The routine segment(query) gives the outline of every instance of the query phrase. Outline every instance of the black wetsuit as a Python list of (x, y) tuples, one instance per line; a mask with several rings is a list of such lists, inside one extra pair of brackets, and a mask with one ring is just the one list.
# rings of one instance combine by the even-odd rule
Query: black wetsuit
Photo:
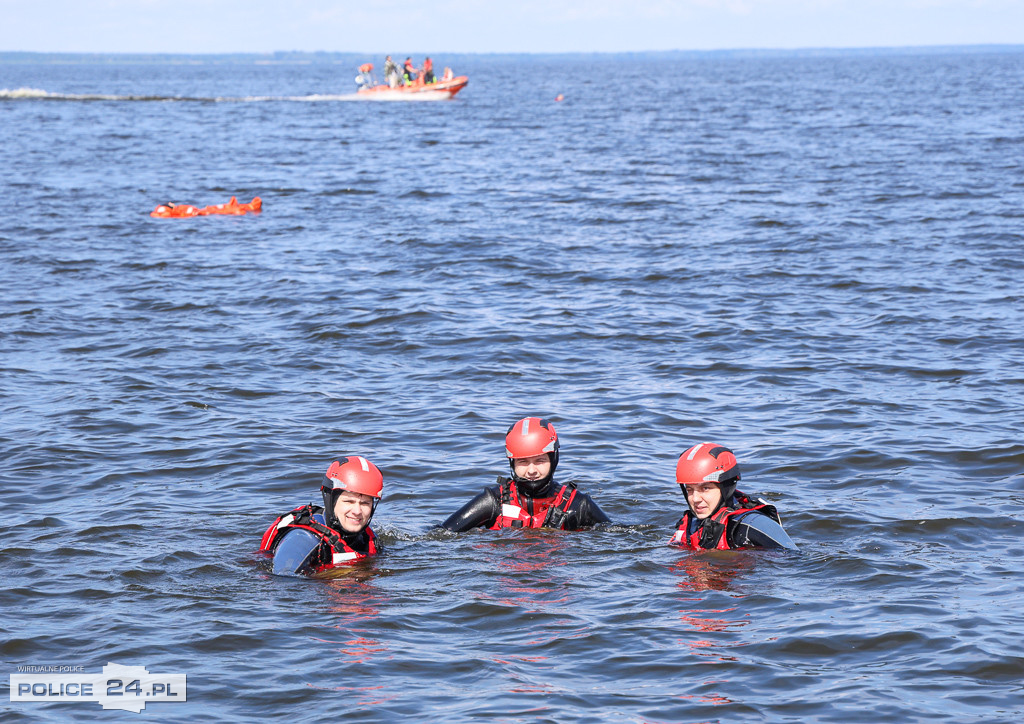
[[(499, 478), (499, 485), (488, 487), (482, 492), (444, 521), (440, 527), (455, 532), (462, 532), (479, 527), (492, 528), (502, 513), (502, 498), (504, 478)], [(611, 521), (589, 495), (577, 491), (565, 511), (565, 519), (559, 527), (564, 530), (575, 530)], [(518, 498), (526, 513), (532, 515), (534, 511), (534, 498), (529, 497), (520, 489)], [(544, 495), (537, 496), (537, 500), (547, 500), (556, 496), (561, 487), (552, 481)]]

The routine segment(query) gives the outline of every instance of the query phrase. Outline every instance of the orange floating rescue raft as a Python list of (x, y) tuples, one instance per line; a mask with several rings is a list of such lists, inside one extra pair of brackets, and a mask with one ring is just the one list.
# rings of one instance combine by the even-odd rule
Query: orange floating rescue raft
[(251, 202), (239, 204), (236, 197), (232, 196), (228, 203), (199, 207), (187, 204), (176, 204), (168, 203), (157, 206), (149, 215), (155, 218), (186, 218), (199, 216), (220, 215), (243, 215), (247, 213), (260, 213), (262, 206), (261, 197), (254, 197)]

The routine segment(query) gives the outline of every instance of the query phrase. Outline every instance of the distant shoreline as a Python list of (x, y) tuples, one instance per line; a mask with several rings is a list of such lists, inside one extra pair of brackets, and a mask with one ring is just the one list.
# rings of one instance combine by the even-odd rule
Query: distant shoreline
[[(827, 57), (1009, 53), (1024, 53), (1024, 44), (984, 44), (980, 45), (952, 45), (846, 48), (740, 49), (545, 53), (472, 53), (428, 51), (430, 55), (452, 59), (481, 57), (501, 59), (530, 58), (536, 59), (548, 57), (605, 59), (624, 58), (647, 58), (662, 60), (678, 58), (740, 58)], [(0, 64), (35, 63), (72, 64), (95, 63), (127, 63), (132, 64), (175, 63), (191, 65), (212, 64), (284, 64), (307, 65), (334, 64), (345, 65), (384, 55), (386, 51), (367, 52), (279, 51), (264, 53), (82, 53), (18, 51), (0, 51)], [(423, 51), (403, 52), (400, 54), (423, 55)]]

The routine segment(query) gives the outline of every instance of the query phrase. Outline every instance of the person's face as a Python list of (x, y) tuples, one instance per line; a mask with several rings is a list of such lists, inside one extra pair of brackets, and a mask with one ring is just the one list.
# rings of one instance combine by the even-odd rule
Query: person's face
[(549, 453), (544, 453), (536, 456), (521, 458), (515, 458), (513, 461), (513, 469), (516, 476), (529, 480), (540, 480), (545, 478), (551, 473), (551, 463)]
[(694, 514), (700, 519), (704, 519), (710, 516), (717, 508), (722, 500), (722, 493), (718, 483), (704, 482), (706, 483), (689, 484), (685, 485), (687, 499)]
[(347, 491), (341, 491), (334, 505), (334, 513), (344, 531), (351, 533), (357, 533), (364, 529), (369, 521), (372, 511), (373, 498), (368, 495)]

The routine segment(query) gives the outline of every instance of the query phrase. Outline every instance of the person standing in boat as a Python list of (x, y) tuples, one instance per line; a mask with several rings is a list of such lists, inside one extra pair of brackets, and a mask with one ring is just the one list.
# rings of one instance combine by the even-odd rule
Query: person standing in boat
[(432, 84), (437, 81), (433, 72), (433, 66), (431, 58), (429, 56), (424, 59), (423, 74), (423, 82), (426, 84)]
[(556, 431), (549, 421), (536, 417), (527, 417), (516, 422), (508, 430), (505, 440), (506, 453), (512, 478), (498, 476), (497, 485), (487, 488), (444, 521), (439, 527), (455, 532), (462, 532), (475, 528), (548, 528), (575, 530), (611, 521), (590, 496), (577, 490), (574, 484), (559, 485), (552, 479), (559, 460), (559, 443)]
[(679, 521), (669, 544), (692, 550), (711, 549), (733, 549), (750, 547), (795, 549), (796, 545), (784, 531), (776, 508), (762, 499), (754, 499), (736, 489), (740, 476), (738, 461), (731, 450), (713, 443), (705, 442), (693, 446), (681, 455), (676, 465), (676, 481), (686, 497), (688, 508)]
[(412, 63), (411, 57), (407, 57), (403, 65), (403, 77), (406, 85), (412, 85), (416, 80), (419, 74), (419, 72)]
[(383, 492), (382, 472), (364, 457), (352, 455), (340, 458), (330, 464), (321, 488), (324, 507), (311, 504), (301, 506), (278, 517), (263, 534), (260, 551), (273, 555), (287, 533), (294, 528), (307, 531), (319, 538), (319, 546), (309, 561), (314, 573), (341, 566), (381, 553), (381, 547), (369, 525)]
[(384, 72), (385, 82), (392, 88), (397, 87), (400, 77), (399, 68), (390, 55), (387, 54), (384, 65)]

